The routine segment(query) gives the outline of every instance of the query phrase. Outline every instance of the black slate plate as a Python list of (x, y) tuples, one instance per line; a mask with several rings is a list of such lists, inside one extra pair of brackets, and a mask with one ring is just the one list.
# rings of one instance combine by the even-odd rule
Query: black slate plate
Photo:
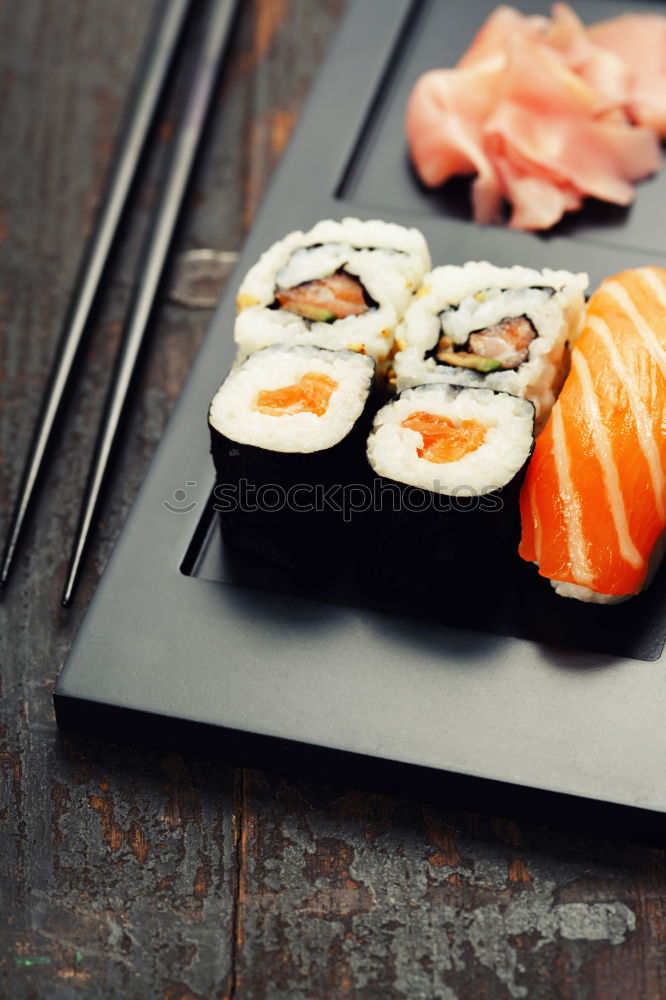
[[(594, 286), (604, 275), (638, 264), (666, 262), (662, 236), (666, 223), (666, 172), (641, 186), (635, 207), (623, 212), (594, 205), (546, 237), (475, 226), (464, 217), (465, 185), (456, 183), (433, 195), (420, 188), (405, 158), (402, 125), (405, 98), (419, 71), (454, 62), (492, 6), (487, 2), (359, 0), (348, 15), (277, 175), (204, 345), (56, 687), (55, 704), (60, 725), (91, 729), (106, 723), (115, 732), (137, 734), (149, 720), (165, 736), (181, 728), (191, 740), (199, 732), (268, 737), (666, 811), (666, 738), (661, 709), (665, 697), (663, 572), (647, 594), (617, 609), (582, 608), (556, 598), (529, 568), (517, 564), (497, 586), (497, 601), (480, 613), (408, 602), (389, 592), (359, 585), (358, 575), (322, 586), (224, 552), (208, 506), (213, 477), (206, 428), (207, 404), (232, 362), (233, 297), (240, 276), (266, 246), (292, 228), (307, 228), (321, 217), (378, 216), (422, 228), (437, 263), (482, 259), (589, 271)], [(587, 22), (621, 12), (620, 3), (581, 0), (578, 9)]]

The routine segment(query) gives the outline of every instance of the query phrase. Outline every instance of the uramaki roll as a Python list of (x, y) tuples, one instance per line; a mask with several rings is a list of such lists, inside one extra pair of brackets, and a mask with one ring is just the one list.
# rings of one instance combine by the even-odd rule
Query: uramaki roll
[(393, 363), (397, 391), (419, 384), (443, 382), (490, 388), (525, 397), (535, 403), (537, 427), (543, 426), (566, 372), (569, 346), (581, 330), (587, 275), (546, 269), (539, 271), (523, 267), (500, 268), (485, 262), (469, 262), (462, 267), (448, 266), (437, 268), (424, 277), (423, 285), (396, 332), (397, 353)]
[(238, 314), (234, 333), (240, 358), (269, 345), (277, 343), (304, 344), (332, 349), (348, 349), (367, 354), (379, 362), (387, 358), (392, 348), (395, 328), (431, 263), (426, 241), (418, 230), (376, 220), (364, 221), (346, 217), (343, 221), (323, 220), (307, 232), (292, 232), (269, 248), (247, 274), (241, 284), (237, 297)]

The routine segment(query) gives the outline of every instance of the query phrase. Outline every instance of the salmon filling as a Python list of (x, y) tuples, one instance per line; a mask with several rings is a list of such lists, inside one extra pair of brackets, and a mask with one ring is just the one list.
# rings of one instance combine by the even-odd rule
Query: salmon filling
[(289, 311), (309, 320), (321, 322), (330, 322), (350, 316), (360, 315), (371, 309), (360, 280), (340, 270), (330, 276), (297, 285), (289, 289), (276, 291), (276, 298), (279, 308)]
[(449, 338), (445, 336), (440, 339), (436, 355), (437, 361), (456, 366), (472, 368), (483, 373), (500, 370), (515, 369), (527, 359), (530, 345), (537, 335), (533, 325), (525, 315), (502, 320), (493, 326), (471, 333), (466, 343), (458, 346)]
[(333, 379), (321, 373), (312, 372), (304, 374), (298, 382), (288, 387), (272, 390), (259, 391), (254, 409), (270, 416), (280, 416), (306, 412), (314, 413), (317, 417), (325, 414), (332, 394), (338, 387), (338, 383)]
[(418, 456), (430, 462), (440, 464), (454, 462), (475, 451), (485, 442), (487, 427), (474, 420), (463, 420), (457, 425), (449, 417), (420, 411), (412, 414), (402, 422), (402, 426), (419, 433), (423, 439), (423, 447), (417, 449)]

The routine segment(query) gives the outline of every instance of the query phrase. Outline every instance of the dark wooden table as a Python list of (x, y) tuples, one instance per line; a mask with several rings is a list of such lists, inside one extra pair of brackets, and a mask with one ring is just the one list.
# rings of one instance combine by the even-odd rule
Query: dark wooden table
[[(167, 115), (87, 353), (85, 377), (63, 425), (59, 454), (45, 482), (13, 584), (0, 604), (0, 997), (244, 998), (282, 1000), (325, 998), (550, 998), (650, 1000), (666, 996), (666, 855), (658, 840), (639, 841), (630, 812), (617, 822), (580, 827), (574, 811), (542, 813), (537, 797), (499, 800), (481, 785), (433, 785), (427, 793), (391, 794), (340, 783), (328, 772), (316, 780), (221, 765), (217, 762), (58, 735), (51, 702), (53, 683), (208, 324), (210, 313), (165, 296), (141, 376), (140, 389), (76, 606), (64, 613), (59, 598), (83, 477), (133, 274), (133, 264), (171, 127)], [(5, 524), (85, 236), (89, 232), (116, 127), (152, 7), (146, 0), (4, 0), (0, 7), (0, 515)], [(344, 0), (246, 0), (177, 248), (238, 249), (345, 6)]]

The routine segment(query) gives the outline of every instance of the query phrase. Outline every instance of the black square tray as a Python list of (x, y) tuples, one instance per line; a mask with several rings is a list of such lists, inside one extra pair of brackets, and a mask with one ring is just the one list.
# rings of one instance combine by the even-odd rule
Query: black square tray
[[(589, 271), (592, 287), (604, 276), (630, 266), (666, 262), (666, 172), (640, 185), (636, 204), (628, 211), (596, 205), (542, 237), (467, 222), (466, 185), (455, 182), (439, 192), (425, 192), (417, 183), (406, 159), (402, 125), (406, 95), (420, 71), (454, 63), (494, 4), (485, 0), (357, 0), (348, 14), (281, 165), (183, 393), (56, 686), (54, 698), (59, 723), (64, 727), (138, 734), (149, 725), (165, 738), (179, 730), (189, 741), (204, 731), (222, 746), (231, 735), (249, 744), (316, 746), (666, 812), (666, 674), (664, 656), (666, 574), (661, 574), (646, 594), (616, 609), (582, 608), (554, 597), (534, 572), (527, 583), (519, 568), (497, 591), (514, 595), (513, 603), (479, 632), (466, 622), (346, 587), (328, 592), (224, 552), (209, 504), (213, 478), (206, 423), (207, 404), (232, 363), (234, 297), (239, 278), (265, 247), (291, 229), (309, 227), (319, 218), (352, 215), (390, 219), (423, 229), (436, 264), (478, 259)], [(621, 13), (622, 5), (611, 0), (581, 0), (576, 7), (587, 22)], [(534, 589), (535, 603), (514, 598)]]

